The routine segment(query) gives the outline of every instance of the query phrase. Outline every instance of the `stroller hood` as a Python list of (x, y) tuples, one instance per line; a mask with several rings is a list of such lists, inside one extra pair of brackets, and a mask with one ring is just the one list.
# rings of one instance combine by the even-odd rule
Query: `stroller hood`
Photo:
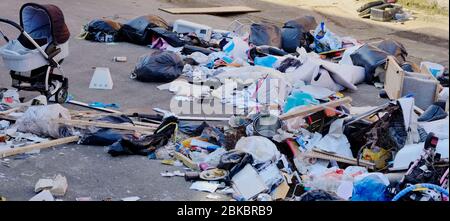
[(23, 28), (33, 39), (46, 39), (48, 43), (62, 44), (68, 41), (70, 33), (66, 24), (65, 23), (64, 16), (60, 8), (54, 5), (49, 4), (43, 5), (38, 4), (34, 3), (27, 3), (22, 6), (20, 12), (20, 24)]

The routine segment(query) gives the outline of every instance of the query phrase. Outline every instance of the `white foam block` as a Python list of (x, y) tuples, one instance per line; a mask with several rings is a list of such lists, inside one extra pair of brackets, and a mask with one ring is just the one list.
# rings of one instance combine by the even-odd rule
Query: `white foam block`
[(92, 78), (90, 84), (89, 88), (94, 89), (112, 89), (113, 87), (113, 83), (109, 68), (101, 67), (96, 67)]

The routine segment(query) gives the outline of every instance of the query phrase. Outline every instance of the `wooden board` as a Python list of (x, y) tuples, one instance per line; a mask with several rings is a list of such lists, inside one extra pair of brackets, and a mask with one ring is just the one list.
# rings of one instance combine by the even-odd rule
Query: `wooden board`
[(76, 142), (79, 140), (79, 136), (70, 136), (72, 137), (67, 137), (48, 141), (29, 145), (21, 147), (18, 147), (0, 151), (0, 158), (2, 158), (19, 154), (28, 152), (37, 149), (43, 149), (69, 143)]
[[(353, 158), (349, 158), (344, 156), (341, 156), (326, 152), (316, 148), (315, 148), (311, 151), (310, 151), (303, 153), (306, 157), (311, 158), (315, 158), (329, 160), (335, 160), (335, 161), (349, 164), (353, 165), (357, 165), (357, 159)], [(359, 162), (360, 166), (367, 167), (372, 170), (375, 166), (375, 164), (371, 162), (363, 160), (359, 160)]]
[(289, 119), (297, 117), (304, 117), (308, 115), (325, 109), (328, 108), (336, 107), (347, 103), (349, 103), (353, 100), (349, 97), (347, 97), (337, 100), (331, 101), (327, 103), (316, 105), (310, 105), (300, 108), (291, 111), (280, 116), (280, 119), (283, 120)]
[(388, 56), (386, 64), (387, 64), (387, 66), (384, 84), (384, 89), (386, 93), (390, 99), (397, 99), (401, 97), (403, 86), (404, 74), (403, 69), (399, 66), (395, 60), (395, 58), (391, 56)]
[(123, 114), (122, 113), (121, 111), (120, 111), (109, 109), (108, 108), (94, 107), (89, 106), (89, 104), (82, 102), (73, 100), (69, 100), (67, 103), (76, 105), (88, 108), (97, 110), (106, 112), (111, 113)]
[(260, 12), (261, 10), (245, 6), (226, 6), (224, 7), (215, 7), (193, 8), (160, 8), (158, 9), (172, 14), (226, 14), (241, 13), (256, 12)]
[(139, 131), (150, 132), (154, 131), (157, 127), (156, 125), (151, 127), (147, 126), (134, 126), (130, 124), (117, 124), (102, 122), (89, 121), (77, 120), (57, 119), (58, 120), (53, 120), (57, 123), (73, 126), (91, 126), (105, 128), (118, 129), (122, 130)]

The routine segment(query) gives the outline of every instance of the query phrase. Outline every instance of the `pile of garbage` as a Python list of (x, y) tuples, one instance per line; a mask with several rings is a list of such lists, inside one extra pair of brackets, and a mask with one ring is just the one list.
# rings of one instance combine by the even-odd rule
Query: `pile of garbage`
[(394, 0), (379, 0), (373, 1), (367, 3), (363, 5), (357, 9), (358, 15), (362, 18), (369, 18), (372, 20), (384, 22), (393, 21), (398, 22), (402, 22), (413, 19), (412, 13), (406, 10), (399, 4), (394, 4), (398, 1)]
[[(234, 21), (227, 30), (221, 30), (179, 19), (171, 26), (158, 16), (143, 16), (122, 24), (108, 20), (95, 20), (87, 24), (84, 35), (85, 39), (102, 42), (124, 41), (145, 45), (158, 50), (141, 57), (130, 77), (139, 81), (165, 82), (157, 88), (175, 93), (174, 99), (182, 101), (205, 102), (209, 98), (234, 107), (232, 115), (221, 124), (211, 124), (201, 119), (190, 118), (155, 108), (158, 114), (152, 115), (136, 113), (81, 111), (68, 110), (59, 105), (49, 105), (33, 102), (26, 106), (4, 91), (0, 117), (6, 120), (1, 125), (0, 155), (11, 152), (10, 142), (15, 132), (35, 134), (42, 137), (60, 139), (76, 137), (67, 141), (84, 145), (107, 146), (110, 156), (141, 155), (178, 168), (173, 171), (162, 171), (161, 176), (168, 177), (181, 176), (191, 183), (191, 189), (213, 193), (210, 198), (217, 199), (227, 196), (236, 200), (270, 201), (275, 200), (299, 201), (338, 200), (367, 201), (411, 200), (420, 201), (448, 201), (449, 140), (448, 123), (448, 71), (439, 64), (423, 61), (420, 66), (408, 61), (406, 48), (399, 42), (390, 39), (374, 44), (365, 43), (351, 37), (341, 37), (331, 31), (324, 22), (317, 23), (313, 16), (306, 16), (287, 21), (282, 28), (270, 23)], [(353, 107), (351, 98), (342, 94), (343, 90), (357, 91), (357, 85), (363, 83), (379, 85), (385, 89), (379, 94), (391, 99), (383, 105), (372, 107)], [(8, 101), (23, 105), (16, 109)], [(430, 93), (423, 91), (425, 87), (430, 89)]]
[[(154, 145), (154, 137), (145, 142), (151, 146), (150, 152), (136, 153), (162, 160), (162, 163), (188, 167), (188, 171), (166, 171), (160, 175), (167, 177), (184, 176), (187, 181), (193, 181), (191, 189), (232, 195), (235, 200), (390, 200), (403, 190), (420, 183), (427, 183), (447, 188), (443, 182), (448, 175), (448, 133), (441, 128), (448, 128), (448, 72), (441, 65), (423, 61), (420, 66), (408, 61), (406, 48), (399, 42), (389, 39), (373, 44), (361, 42), (351, 37), (341, 37), (332, 32), (324, 22), (317, 23), (313, 16), (305, 16), (288, 21), (281, 27), (269, 23), (238, 20), (229, 25), (229, 30), (220, 30), (183, 20), (176, 20), (171, 27), (164, 22), (148, 20), (138, 32), (148, 36), (145, 44), (158, 51), (142, 57), (130, 77), (141, 81), (170, 82), (159, 86), (159, 90), (169, 90), (175, 94), (174, 99), (181, 101), (203, 102), (211, 98), (238, 109), (225, 125), (211, 126), (206, 123), (191, 124), (168, 117), (177, 126), (167, 130), (162, 145)], [(377, 107), (351, 107), (351, 98), (339, 93), (344, 90), (356, 91), (359, 83), (380, 85), (385, 88), (379, 94), (393, 101)], [(385, 20), (387, 8), (397, 9), (389, 18), (398, 17), (401, 9), (390, 2), (377, 1), (366, 5), (360, 12)], [(410, 193), (403, 200), (447, 200), (436, 188), (428, 186), (426, 191)], [(114, 146), (120, 150), (131, 143), (122, 140), (110, 147), (110, 153), (115, 155)], [(439, 139), (430, 150), (427, 135)], [(417, 88), (419, 84), (430, 88), (430, 96)], [(395, 81), (393, 72), (402, 73), (403, 81)], [(138, 41), (119, 37), (129, 42)], [(433, 163), (422, 159), (433, 158)], [(176, 134), (173, 141), (170, 137), (171, 133)], [(438, 164), (445, 165), (437, 170)], [(426, 174), (430, 179), (422, 179)]]

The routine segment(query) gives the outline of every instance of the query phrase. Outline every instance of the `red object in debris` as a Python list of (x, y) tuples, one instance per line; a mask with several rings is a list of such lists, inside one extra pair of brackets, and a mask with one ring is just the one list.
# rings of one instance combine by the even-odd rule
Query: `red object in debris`
[(398, 1), (396, 0), (386, 0), (386, 3), (396, 3)]
[(5, 104), (6, 103), (10, 103), (10, 104), (14, 102), (13, 98), (11, 97), (7, 97), (5, 98), (4, 99)]

